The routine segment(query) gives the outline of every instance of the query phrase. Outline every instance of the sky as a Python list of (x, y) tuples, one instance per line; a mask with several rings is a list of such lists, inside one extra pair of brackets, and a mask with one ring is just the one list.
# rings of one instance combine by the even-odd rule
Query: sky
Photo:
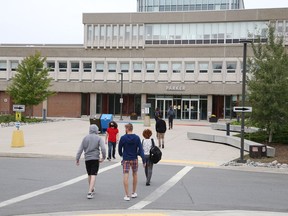
[[(82, 13), (117, 12), (136, 12), (136, 4), (137, 0), (53, 0), (1, 0), (0, 27), (0, 44), (5, 44), (9, 43), (16, 44), (83, 44), (84, 37), (82, 19)], [(245, 9), (260, 8), (269, 8), (288, 7), (288, 0), (244, 0)]]

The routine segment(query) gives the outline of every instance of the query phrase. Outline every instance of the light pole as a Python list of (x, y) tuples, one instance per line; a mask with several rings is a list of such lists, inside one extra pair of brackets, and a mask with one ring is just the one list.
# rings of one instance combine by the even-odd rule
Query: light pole
[[(253, 42), (250, 40), (240, 40), (240, 43), (243, 43), (243, 64), (242, 81), (242, 109), (245, 105), (245, 100), (246, 82), (246, 68), (247, 50), (247, 44)], [(246, 160), (244, 160), (244, 141), (245, 123), (245, 114), (242, 110), (241, 117), (241, 141), (240, 158), (239, 163), (246, 163)]]
[(120, 120), (123, 120), (122, 115), (123, 117), (123, 73), (119, 73), (121, 77), (121, 89), (120, 104)]

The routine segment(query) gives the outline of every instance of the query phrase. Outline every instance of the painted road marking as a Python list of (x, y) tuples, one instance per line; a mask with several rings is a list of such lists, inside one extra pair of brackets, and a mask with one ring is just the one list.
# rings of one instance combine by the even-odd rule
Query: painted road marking
[(196, 165), (201, 165), (210, 166), (214, 167), (218, 165), (217, 164), (213, 162), (204, 162), (198, 161), (182, 160), (163, 160), (165, 159), (161, 160), (161, 163), (166, 163), (177, 164), (181, 164)]
[(97, 214), (81, 215), (84, 216), (168, 216), (168, 214), (160, 213), (137, 213), (139, 214), (135, 213), (121, 213), (117, 214)]
[[(6, 201), (0, 203), (0, 208), (17, 203), (34, 197), (50, 192), (60, 189), (65, 187), (76, 183), (81, 181), (85, 179), (87, 179), (87, 174), (80, 176), (62, 183), (49, 187), (44, 188), (27, 194), (16, 197)], [(98, 173), (100, 173), (99, 174), (117, 167), (121, 165), (121, 163), (120, 162), (100, 169)]]
[(186, 166), (175, 175), (149, 195), (141, 201), (127, 209), (135, 210), (139, 210), (142, 209), (146, 206), (153, 202), (159, 198), (163, 195), (179, 181), (194, 167), (191, 166)]

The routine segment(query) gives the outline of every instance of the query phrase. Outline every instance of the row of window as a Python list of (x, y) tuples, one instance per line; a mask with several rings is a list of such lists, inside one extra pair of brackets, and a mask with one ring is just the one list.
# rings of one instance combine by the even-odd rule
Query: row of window
[[(154, 73), (155, 71), (159, 71), (159, 73), (168, 73), (168, 71), (172, 71), (174, 73), (180, 73), (183, 69), (187, 73), (194, 73), (196, 69), (196, 62), (185, 62), (184, 64), (181, 62), (158, 62), (158, 69), (155, 62), (144, 62), (146, 63), (138, 62), (133, 62), (131, 66), (134, 73), (140, 73), (144, 70), (148, 73)], [(105, 71), (105, 62), (83, 62), (80, 69), (80, 62), (74, 62), (69, 62), (71, 72), (81, 72), (79, 71), (88, 72), (92, 72), (92, 70), (100, 73)], [(235, 73), (237, 68), (237, 62), (211, 62), (212, 71), (215, 73), (221, 73), (225, 69), (229, 73)], [(117, 62), (108, 62), (106, 67), (107, 71), (112, 73), (118, 71), (124, 73), (128, 73), (130, 70), (130, 62), (119, 62), (119, 69), (117, 69)], [(53, 61), (47, 61), (47, 67), (49, 67), (50, 72), (55, 72), (57, 67), (59, 72), (68, 72), (68, 61), (61, 61), (57, 62)], [(198, 71), (201, 73), (208, 73), (209, 69), (209, 62), (198, 62)], [(16, 71), (18, 65), (18, 61), (10, 61), (10, 67), (11, 71)], [(7, 61), (0, 61), (0, 71), (7, 71)], [(182, 64), (184, 67), (182, 69)]]
[(243, 1), (241, 0), (140, 0), (141, 1), (138, 1), (137, 9), (138, 7), (138, 12), (167, 11), (185, 11), (206, 10), (217, 10), (238, 9), (242, 9), (243, 7)]

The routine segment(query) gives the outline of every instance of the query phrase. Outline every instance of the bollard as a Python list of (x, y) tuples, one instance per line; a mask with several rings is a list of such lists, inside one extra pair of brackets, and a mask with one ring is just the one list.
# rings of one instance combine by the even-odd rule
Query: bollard
[(43, 120), (45, 123), (47, 114), (46, 112), (46, 109), (43, 109), (42, 114)]
[(226, 135), (229, 136), (230, 136), (230, 123), (228, 123), (230, 122), (226, 123)]
[(12, 136), (11, 148), (12, 147), (24, 147), (24, 135), (22, 130), (19, 130), (20, 126), (20, 122), (16, 122), (15, 125), (17, 129), (18, 130), (14, 130)]

